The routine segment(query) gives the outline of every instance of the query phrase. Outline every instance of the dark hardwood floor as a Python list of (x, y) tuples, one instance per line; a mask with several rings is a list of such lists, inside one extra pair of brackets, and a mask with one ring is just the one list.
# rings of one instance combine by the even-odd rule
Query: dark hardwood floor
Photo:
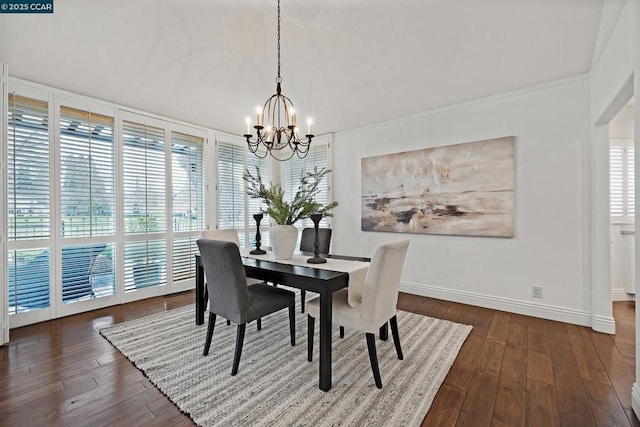
[[(635, 371), (634, 302), (614, 302), (617, 331), (615, 336), (597, 333), (588, 328), (466, 305), (405, 294), (401, 294), (398, 307), (408, 311), (473, 325), (473, 329), (439, 391), (422, 425), (432, 426), (640, 426), (631, 408), (631, 392)], [(12, 330), (10, 343), (0, 348), (0, 426), (112, 425), (132, 427), (140, 425), (189, 426), (194, 425), (126, 359), (96, 332), (96, 328), (193, 303), (193, 292), (135, 302)]]

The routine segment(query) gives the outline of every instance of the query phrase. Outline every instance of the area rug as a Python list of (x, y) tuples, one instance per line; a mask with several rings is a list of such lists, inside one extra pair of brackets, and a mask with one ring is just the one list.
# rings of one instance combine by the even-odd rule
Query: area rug
[(100, 333), (141, 370), (155, 386), (196, 423), (202, 426), (391, 426), (418, 426), (426, 414), (440, 386), (470, 331), (470, 326), (401, 311), (397, 315), (404, 360), (397, 359), (392, 337), (376, 343), (383, 388), (377, 390), (372, 376), (364, 333), (347, 330), (343, 339), (339, 338), (337, 326), (333, 341), (333, 365), (332, 388), (328, 393), (318, 389), (318, 327), (314, 341), (314, 362), (307, 362), (307, 318), (297, 307), (296, 328), (296, 347), (290, 345), (287, 310), (283, 310), (262, 319), (262, 330), (257, 331), (254, 323), (248, 324), (238, 374), (230, 376), (235, 342), (236, 325), (227, 326), (225, 320), (218, 318), (209, 355), (202, 357), (207, 324), (195, 326), (194, 305), (180, 308), (101, 329)]

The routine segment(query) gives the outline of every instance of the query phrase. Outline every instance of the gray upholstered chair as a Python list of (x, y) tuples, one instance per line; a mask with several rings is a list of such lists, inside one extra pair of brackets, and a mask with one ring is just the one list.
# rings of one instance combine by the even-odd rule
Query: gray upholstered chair
[[(376, 386), (382, 388), (375, 344), (375, 333), (389, 321), (398, 358), (402, 361), (403, 357), (399, 338), (396, 314), (396, 310), (401, 274), (409, 242), (408, 238), (378, 246), (371, 261), (363, 287), (360, 299), (350, 302), (348, 288), (333, 293), (333, 321), (341, 326), (365, 332), (370, 361)], [(312, 361), (314, 325), (314, 321), (319, 315), (319, 298), (308, 301), (308, 360)]]
[(203, 356), (208, 354), (212, 339), (217, 314), (237, 324), (236, 345), (231, 375), (237, 374), (244, 339), (246, 323), (288, 307), (291, 341), (291, 345), (295, 346), (295, 294), (291, 291), (262, 284), (247, 285), (244, 269), (238, 247), (235, 243), (200, 238), (197, 242), (200, 252), (203, 266), (206, 274), (216, 279), (207, 282), (209, 301), (209, 320)]
[[(213, 229), (209, 230), (203, 230), (201, 233), (201, 238), (205, 239), (209, 239), (222, 241), (233, 242), (239, 247), (240, 245), (238, 233), (236, 229)], [(250, 285), (258, 283), (263, 283), (263, 281), (258, 279), (247, 277), (247, 284)], [(205, 274), (205, 284), (206, 282), (206, 272)], [(205, 289), (206, 292), (206, 286)]]
[[(215, 240), (231, 242), (235, 243), (239, 248), (239, 237), (236, 229), (213, 229), (209, 230), (203, 230), (201, 233), (201, 238)], [(258, 283), (264, 283), (263, 281), (258, 279), (247, 277), (247, 285), (252, 285)], [(203, 299), (208, 300), (208, 289), (206, 285), (207, 282), (206, 271), (204, 277), (205, 282)], [(259, 318), (257, 321), (257, 329), (261, 330), (261, 322)], [(230, 321), (228, 319), (226, 324), (230, 325)]]
[[(315, 228), (305, 228), (302, 232), (300, 246), (299, 250), (303, 252), (315, 252)], [(319, 252), (321, 254), (329, 254), (330, 242), (331, 241), (332, 229), (328, 228), (318, 228)], [(305, 313), (306, 292), (303, 288), (301, 291), (301, 312)]]

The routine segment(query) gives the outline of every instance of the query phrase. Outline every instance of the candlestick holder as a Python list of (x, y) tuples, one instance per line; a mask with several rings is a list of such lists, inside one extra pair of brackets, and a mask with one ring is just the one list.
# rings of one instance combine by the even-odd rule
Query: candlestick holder
[(258, 213), (260, 214), (254, 214), (253, 217), (256, 222), (256, 247), (255, 249), (250, 251), (250, 254), (257, 255), (262, 255), (266, 254), (266, 251), (261, 249), (261, 240), (260, 227), (260, 223), (263, 218), (263, 213)]
[(314, 257), (307, 259), (307, 263), (317, 264), (326, 263), (327, 260), (319, 256), (319, 232), (318, 234), (319, 223), (323, 216), (322, 214), (311, 214), (310, 217), (314, 224), (315, 235), (314, 240)]

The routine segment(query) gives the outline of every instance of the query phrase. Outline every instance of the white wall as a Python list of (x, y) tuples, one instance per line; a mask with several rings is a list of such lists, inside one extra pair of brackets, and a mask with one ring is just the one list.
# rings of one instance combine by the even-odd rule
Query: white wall
[[(411, 242), (403, 274), (403, 291), (581, 324), (590, 324), (591, 297), (588, 261), (589, 251), (584, 251), (585, 235), (589, 229), (589, 145), (590, 139), (589, 82), (587, 77), (578, 77), (399, 120), (336, 134), (333, 153), (334, 197), (341, 204), (334, 212), (334, 252), (370, 256), (375, 246), (382, 242), (409, 236)], [(364, 157), (486, 139), (510, 135), (516, 136), (515, 233), (514, 238), (499, 238), (381, 233), (360, 231), (360, 161)], [(532, 298), (532, 286), (543, 286), (543, 299)]]
[(636, 29), (633, 24), (637, 21), (634, 10), (638, 5), (638, 0), (605, 2), (603, 11), (607, 8), (616, 12), (608, 15), (610, 19), (606, 26), (604, 18), (600, 28), (603, 35), (602, 54), (592, 66), (590, 82), (591, 86), (591, 111), (592, 141), (591, 146), (593, 198), (591, 209), (593, 219), (591, 233), (592, 244), (593, 318), (597, 320), (610, 318), (612, 313), (610, 300), (611, 288), (611, 268), (609, 260), (610, 246), (610, 237), (608, 203), (609, 193), (608, 189), (609, 165), (608, 160), (609, 132), (608, 124), (634, 94), (634, 67), (638, 50)]

